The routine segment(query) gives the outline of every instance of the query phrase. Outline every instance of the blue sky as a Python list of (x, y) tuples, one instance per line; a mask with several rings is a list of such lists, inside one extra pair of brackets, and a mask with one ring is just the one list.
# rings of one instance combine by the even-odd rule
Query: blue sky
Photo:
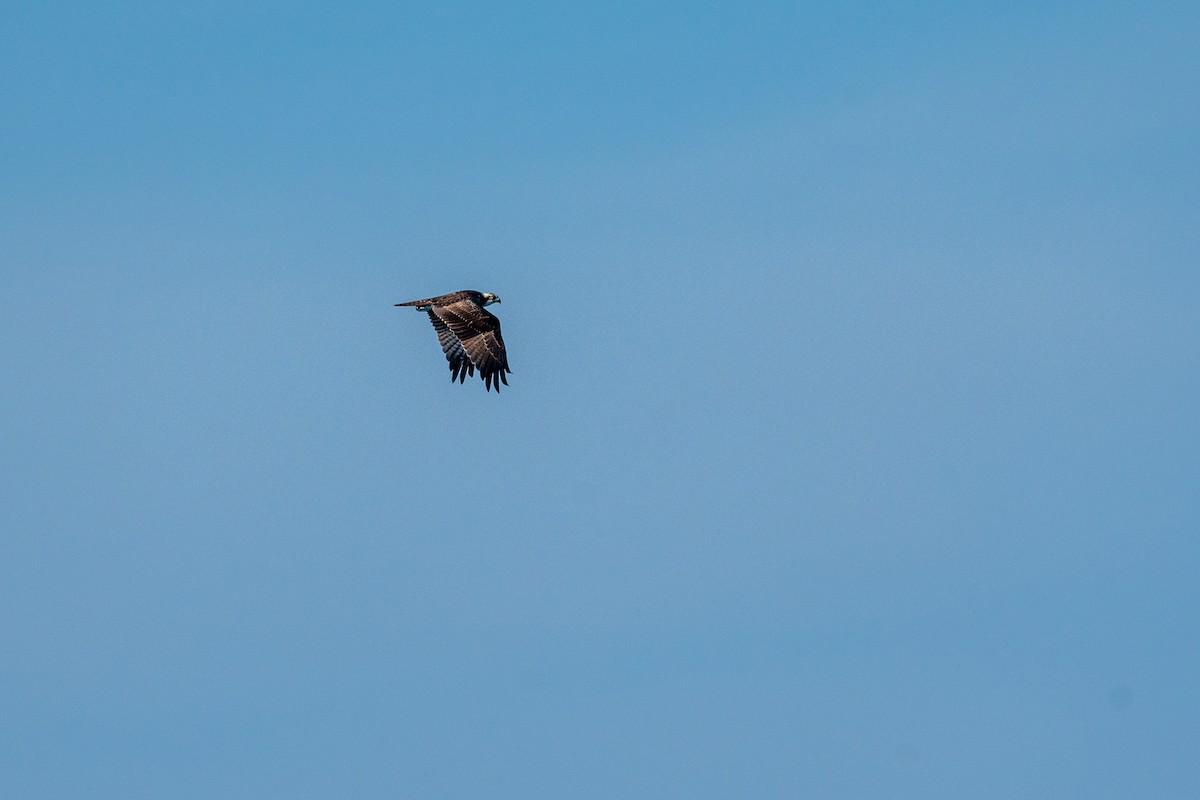
[[(408, 4), (10, 2), (0, 12), (0, 370), (0, 637), (0, 794), (26, 798), (514, 797), (1183, 798), (1200, 794), (1200, 543), (1200, 316), (1200, 14), (1192, 3), (964, 3)], [(392, 303), (463, 288), (497, 292), (513, 373), (502, 395), (453, 384), (426, 319)]]

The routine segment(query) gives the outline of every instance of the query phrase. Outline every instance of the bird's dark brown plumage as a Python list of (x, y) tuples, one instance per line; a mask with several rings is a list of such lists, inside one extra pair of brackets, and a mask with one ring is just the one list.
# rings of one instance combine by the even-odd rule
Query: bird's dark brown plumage
[(506, 372), (511, 374), (498, 318), (485, 310), (483, 306), (501, 300), (495, 294), (464, 290), (436, 297), (395, 304), (401, 307), (415, 307), (428, 313), (452, 373), (452, 382), (457, 380), (461, 383), (478, 369), (488, 391), (494, 387), (499, 393), (501, 383), (507, 385)]

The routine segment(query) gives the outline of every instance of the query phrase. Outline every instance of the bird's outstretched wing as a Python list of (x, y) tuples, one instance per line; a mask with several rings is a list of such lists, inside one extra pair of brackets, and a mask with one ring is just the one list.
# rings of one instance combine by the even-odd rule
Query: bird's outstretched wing
[(438, 339), (452, 372), (452, 382), (456, 380), (462, 383), (469, 374), (473, 376), (475, 369), (470, 359), (464, 350), (458, 338), (431, 308), (428, 312), (429, 317), (437, 334)]
[[(499, 319), (480, 306), (471, 297), (464, 297), (443, 305), (431, 305), (429, 313), (452, 371), (452, 379), (464, 380), (463, 371), (464, 367), (471, 375), (477, 368), (489, 392), (494, 387), (499, 393), (501, 383), (507, 385), (505, 374), (510, 372)], [(446, 332), (458, 341), (451, 341)], [(467, 363), (463, 363), (464, 353)]]

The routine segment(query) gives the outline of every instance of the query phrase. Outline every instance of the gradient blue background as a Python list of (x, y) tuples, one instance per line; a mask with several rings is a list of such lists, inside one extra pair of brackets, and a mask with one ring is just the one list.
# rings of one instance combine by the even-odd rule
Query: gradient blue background
[[(1193, 2), (595, 3), (8, 3), (0, 13), (0, 795), (13, 798), (1197, 798), (1200, 788), (1200, 10)], [(427, 319), (392, 303), (466, 287), (497, 292), (514, 374), (502, 395), (452, 384)]]

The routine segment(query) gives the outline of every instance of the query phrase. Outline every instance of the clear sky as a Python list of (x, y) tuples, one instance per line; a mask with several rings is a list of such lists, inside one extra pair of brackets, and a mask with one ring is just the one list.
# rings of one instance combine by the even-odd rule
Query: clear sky
[[(1197, 798), (1200, 784), (1200, 9), (1195, 2), (428, 3), (160, 2), (72, 3), (6, 0), (0, 13), (0, 788), (4, 798), (864, 798)], [(476, 380), (454, 386), (427, 319), (392, 303), (465, 288), (496, 292), (514, 374), (499, 397)]]

